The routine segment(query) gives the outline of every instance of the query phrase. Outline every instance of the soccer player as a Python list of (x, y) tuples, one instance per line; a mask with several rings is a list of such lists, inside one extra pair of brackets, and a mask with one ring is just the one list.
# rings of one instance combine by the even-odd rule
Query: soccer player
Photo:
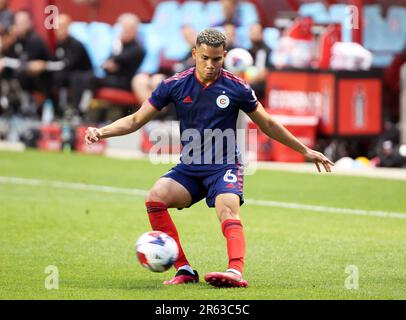
[[(307, 160), (315, 163), (319, 172), (322, 165), (328, 173), (333, 163), (322, 154), (305, 146), (266, 112), (252, 90), (245, 82), (222, 68), (225, 56), (226, 37), (220, 32), (213, 29), (206, 29), (198, 35), (192, 54), (196, 62), (196, 66), (163, 81), (137, 112), (101, 128), (88, 127), (86, 134), (86, 143), (90, 144), (106, 138), (128, 134), (139, 129), (158, 114), (168, 103), (174, 102), (180, 123), (182, 148), (181, 162), (159, 179), (148, 193), (146, 199), (146, 206), (152, 229), (162, 231), (174, 238), (179, 247), (179, 256), (175, 264), (177, 271), (175, 276), (163, 284), (170, 285), (198, 282), (199, 278), (197, 271), (193, 270), (181, 246), (177, 230), (168, 212), (168, 208), (186, 208), (206, 197), (208, 207), (214, 207), (221, 225), (222, 231), (226, 239), (229, 262), (226, 272), (210, 272), (204, 278), (209, 284), (219, 287), (248, 287), (248, 282), (242, 278), (245, 253), (245, 240), (240, 215), (240, 207), (243, 203), (243, 180), (242, 169), (236, 144), (229, 140), (230, 134), (235, 138), (236, 132), (236, 122), (239, 110), (243, 110), (268, 136), (303, 154)], [(221, 139), (213, 145), (212, 140), (217, 137), (209, 134), (210, 130), (217, 130), (217, 135), (221, 133)], [(225, 147), (224, 137), (226, 137), (227, 145)]]

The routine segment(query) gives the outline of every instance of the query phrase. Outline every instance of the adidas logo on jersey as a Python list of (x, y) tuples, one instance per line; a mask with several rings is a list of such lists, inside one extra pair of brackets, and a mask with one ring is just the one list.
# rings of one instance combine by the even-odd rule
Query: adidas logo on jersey
[(192, 103), (193, 101), (191, 97), (189, 96), (187, 96), (183, 101), (183, 103)]

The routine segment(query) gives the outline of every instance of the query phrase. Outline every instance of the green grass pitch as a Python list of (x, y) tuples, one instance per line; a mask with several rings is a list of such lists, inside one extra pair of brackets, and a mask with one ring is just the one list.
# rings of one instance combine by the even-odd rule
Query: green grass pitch
[[(142, 197), (129, 194), (53, 187), (49, 185), (10, 184), (3, 181), (0, 186), (0, 299), (273, 299), (406, 299), (406, 219), (343, 214), (253, 205), (243, 205), (242, 214), (247, 243), (245, 278), (251, 283), (248, 289), (215, 289), (204, 283), (203, 277), (206, 272), (225, 270), (227, 262), (226, 247), (214, 210), (208, 208), (203, 201), (189, 209), (180, 211), (172, 210), (186, 254), (202, 278), (200, 284), (169, 287), (162, 286), (162, 282), (174, 274), (173, 269), (163, 273), (152, 273), (140, 266), (134, 254), (134, 244), (138, 236), (150, 229)], [(255, 175), (245, 177), (245, 198), (356, 209), (406, 212), (406, 182), (401, 181), (321, 174), (305, 174), (270, 171), (258, 171)], [(152, 165), (146, 161), (118, 160), (92, 156), (41, 153), (29, 151), (22, 153), (0, 152), (0, 176), (51, 181), (60, 181), (147, 190), (171, 165)], [(59, 271), (59, 289), (50, 290), (45, 289), (45, 267), (55, 264)], [(359, 273), (359, 289), (346, 289), (345, 283), (351, 275), (345, 271), (348, 265), (357, 266)]]

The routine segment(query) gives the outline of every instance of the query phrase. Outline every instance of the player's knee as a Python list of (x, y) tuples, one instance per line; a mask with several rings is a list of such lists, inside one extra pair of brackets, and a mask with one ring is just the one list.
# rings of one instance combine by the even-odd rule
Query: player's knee
[(218, 211), (218, 216), (221, 223), (229, 219), (235, 219), (240, 220), (240, 217), (239, 210), (234, 209), (229, 206), (222, 206)]
[(148, 191), (146, 198), (146, 202), (159, 202), (163, 203), (167, 205), (167, 201), (165, 193), (161, 190), (156, 188), (154, 188)]

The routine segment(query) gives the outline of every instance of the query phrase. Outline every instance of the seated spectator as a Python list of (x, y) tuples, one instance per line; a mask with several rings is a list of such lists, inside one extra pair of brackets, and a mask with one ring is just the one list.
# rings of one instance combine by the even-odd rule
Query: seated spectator
[(247, 74), (246, 79), (256, 93), (256, 94), (259, 99), (263, 99), (265, 97), (265, 93), (267, 70), (271, 65), (270, 60), (271, 50), (264, 41), (263, 34), (263, 28), (261, 24), (257, 23), (250, 26), (249, 33), (249, 38), (252, 44), (250, 49), (248, 50), (253, 58), (254, 62), (254, 66)]
[(0, 33), (4, 31), (9, 29), (12, 26), (13, 22), (13, 14), (8, 8), (8, 0), (0, 0)]
[(16, 40), (15, 34), (11, 32), (11, 29), (4, 29), (0, 31), (0, 58), (4, 57), (9, 56), (12, 54), (12, 50), (11, 50)]
[(394, 144), (391, 140), (386, 140), (381, 143), (378, 147), (378, 158), (377, 165), (380, 167), (403, 167), (406, 163), (406, 158), (401, 155), (399, 151), (399, 146)]
[(190, 25), (186, 24), (182, 26), (182, 31), (183, 37), (188, 45), (189, 45), (189, 50), (185, 57), (180, 61), (178, 63), (174, 64), (173, 71), (174, 73), (181, 72), (194, 66), (195, 62), (192, 56), (192, 50), (195, 46), (197, 34), (196, 30)]
[(12, 56), (14, 43), (16, 42), (16, 38), (14, 33), (12, 33), (10, 29), (3, 29), (0, 33), (0, 76), (1, 74), (3, 78), (4, 77), (4, 73), (2, 72), (7, 70), (10, 60), (15, 61), (15, 59), (8, 58)]
[(44, 70), (44, 61), (49, 61), (50, 54), (46, 45), (42, 39), (33, 30), (33, 25), (30, 12), (25, 10), (21, 10), (15, 13), (14, 22), (12, 28), (12, 32), (16, 39), (11, 48), (8, 50), (5, 61), (5, 68), (12, 71), (13, 77), (17, 78), (20, 85), (23, 91), (21, 95), (21, 111), (28, 115), (35, 115), (38, 111), (37, 105), (31, 100), (32, 93), (37, 92), (41, 93), (46, 97), (51, 97), (51, 86), (52, 80), (49, 73)]
[(89, 56), (83, 44), (71, 36), (69, 34), (69, 28), (72, 21), (69, 15), (64, 14), (59, 15), (59, 27), (55, 29), (55, 33), (57, 42), (56, 47), (55, 54), (49, 62), (43, 61), (42, 69), (44, 70), (52, 72), (53, 86), (58, 93), (59, 100), (57, 109), (65, 112), (69, 111), (67, 107), (68, 103), (68, 91), (73, 93), (72, 98), (72, 105), (76, 107), (78, 106), (82, 95), (82, 90), (77, 90), (75, 85), (82, 77), (93, 73), (92, 66)]
[[(12, 48), (16, 39), (14, 34), (7, 29), (3, 29), (0, 33), (0, 113), (3, 114), (12, 115), (18, 110), (20, 103), (18, 96), (18, 91), (21, 89), (16, 79), (13, 79), (13, 70), (8, 67), (10, 63), (10, 58), (7, 56), (11, 56)], [(11, 59), (11, 63), (16, 60)]]
[(119, 17), (118, 22), (122, 28), (119, 40), (111, 56), (104, 62), (102, 66), (106, 74), (103, 78), (97, 78), (92, 72), (86, 76), (82, 76), (75, 84), (76, 91), (83, 92), (81, 101), (79, 105), (80, 110), (86, 111), (96, 89), (103, 87), (108, 87), (115, 88), (127, 91), (132, 91), (131, 83), (133, 76), (141, 65), (145, 55), (145, 50), (139, 43), (136, 38), (139, 24), (139, 19), (135, 14), (125, 13)]
[(221, 0), (223, 10), (224, 20), (216, 23), (211, 27), (217, 27), (224, 26), (227, 24), (231, 24), (237, 27), (241, 26), (241, 20), (239, 14), (238, 8), (238, 4), (239, 0)]
[(72, 21), (71, 20), (70, 16), (63, 14), (59, 16), (59, 28), (55, 29), (57, 43), (54, 57), (52, 63), (49, 63), (49, 69), (54, 69), (53, 78), (53, 83), (55, 88), (59, 94), (59, 106), (65, 109), (68, 104), (68, 93), (70, 91), (72, 99), (71, 103), (74, 107), (78, 107), (81, 97), (81, 92), (76, 92), (79, 90), (74, 90), (76, 81), (87, 73), (92, 73), (92, 63), (86, 50), (82, 43), (69, 35), (69, 28)]

